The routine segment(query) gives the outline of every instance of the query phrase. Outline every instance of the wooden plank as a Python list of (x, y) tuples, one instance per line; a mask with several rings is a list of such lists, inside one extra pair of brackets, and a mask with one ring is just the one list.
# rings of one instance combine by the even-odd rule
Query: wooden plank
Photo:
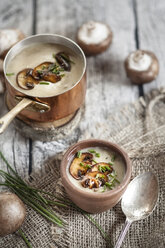
[(32, 13), (33, 1), (31, 0), (27, 1), (15, 0), (14, 2), (11, 0), (6, 0), (4, 1), (0, 1), (0, 28), (18, 28), (23, 31), (26, 35), (30, 35), (32, 32)]
[[(19, 173), (20, 175), (24, 176), (28, 175), (29, 161), (29, 140), (21, 136), (15, 129), (12, 123), (4, 133), (0, 135), (0, 149), (3, 153), (7, 159), (15, 168)], [(1, 107), (0, 116), (3, 116), (6, 111), (7, 111), (6, 108), (5, 103), (3, 98), (1, 96), (0, 101)], [(2, 163), (0, 163), (0, 167), (2, 168)], [(3, 169), (5, 168), (4, 166)]]
[[(29, 165), (29, 139), (26, 139), (19, 134), (14, 128), (12, 123), (7, 130), (0, 136), (0, 150), (4, 153), (6, 157), (19, 173), (20, 175), (24, 176), (28, 175)], [(14, 4), (12, 0), (8, 0), (4, 1), (0, 1), (0, 28), (18, 28), (22, 30), (26, 35), (30, 35), (32, 31), (32, 0), (28, 1), (14, 0)], [(0, 116), (1, 116), (8, 111), (5, 105), (3, 96), (0, 96)], [(0, 163), (0, 167), (2, 168), (2, 163)]]
[(155, 53), (159, 60), (160, 66), (160, 70), (159, 75), (156, 80), (149, 84), (144, 85), (144, 89), (145, 93), (154, 88), (164, 86), (164, 82), (165, 78), (164, 73), (165, 63), (164, 50), (165, 38), (164, 25), (165, 21), (164, 16), (165, 5), (165, 1), (145, 0), (146, 1), (141, 0), (137, 0), (137, 10), (138, 24), (139, 42), (140, 48), (150, 50), (154, 52)]
[[(138, 88), (132, 85), (126, 77), (123, 65), (123, 61), (130, 51), (135, 50), (134, 27), (134, 20), (132, 4), (129, 0), (123, 1), (118, 0), (114, 1), (99, 0), (97, 3), (94, 1), (82, 1), (66, 0), (56, 1), (47, 0), (46, 2), (43, 0), (39, 0), (37, 7), (37, 33), (55, 33), (67, 36), (75, 40), (75, 37), (77, 29), (81, 24), (89, 20), (96, 20), (108, 23), (112, 28), (114, 35), (113, 43), (110, 49), (104, 53), (98, 56), (88, 58), (87, 62), (88, 86), (86, 101), (86, 109), (84, 118), (81, 122), (79, 132), (79, 136), (87, 129), (92, 134), (93, 122), (103, 122), (110, 113), (114, 111), (122, 105), (134, 101), (138, 96)], [(53, 156), (67, 147), (69, 143), (64, 141), (46, 143), (38, 142), (33, 142), (33, 150), (34, 170), (40, 170), (40, 166), (51, 156)]]

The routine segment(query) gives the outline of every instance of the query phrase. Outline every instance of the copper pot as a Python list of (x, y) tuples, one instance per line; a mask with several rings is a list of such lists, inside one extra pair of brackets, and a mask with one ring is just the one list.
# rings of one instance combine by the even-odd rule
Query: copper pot
[(70, 88), (66, 91), (64, 91), (60, 94), (49, 97), (31, 97), (30, 94), (22, 92), (11, 83), (9, 79), (5, 76), (6, 85), (7, 93), (7, 105), (11, 110), (5, 116), (0, 119), (0, 133), (2, 133), (16, 115), (21, 119), (26, 119), (31, 121), (47, 123), (66, 118), (72, 115), (80, 108), (83, 103), (85, 98), (86, 88), (86, 72), (85, 74), (86, 66), (86, 59), (84, 54), (80, 47), (73, 41), (65, 37), (59, 35), (47, 34), (42, 34), (38, 35), (31, 36), (21, 41), (11, 48), (7, 54), (4, 61), (4, 74), (6, 75), (6, 69), (8, 64), (15, 55), (21, 50), (25, 47), (35, 43), (50, 43), (63, 45), (69, 48), (75, 52), (79, 56), (83, 62), (82, 74), (77, 82)]

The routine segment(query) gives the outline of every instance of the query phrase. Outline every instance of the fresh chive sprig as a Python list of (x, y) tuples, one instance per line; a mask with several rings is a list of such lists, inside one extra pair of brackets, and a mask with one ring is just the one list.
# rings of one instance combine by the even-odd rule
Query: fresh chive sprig
[(18, 232), (26, 244), (28, 248), (32, 248), (31, 244), (30, 243), (26, 237), (24, 233), (20, 228), (18, 231)]
[[(109, 240), (109, 236), (95, 220), (92, 216), (81, 209), (75, 205), (75, 204), (68, 200), (58, 196), (58, 195), (47, 192), (41, 189), (37, 189), (30, 186), (21, 179), (21, 178), (14, 169), (13, 169), (4, 156), (0, 150), (0, 156), (3, 161), (4, 161), (9, 172), (8, 173), (2, 170), (0, 170), (0, 176), (4, 178), (6, 182), (0, 183), (0, 186), (5, 186), (7, 187), (17, 195), (23, 202), (31, 207), (38, 213), (44, 217), (51, 222), (59, 226), (59, 227), (63, 227), (64, 223), (62, 219), (57, 216), (50, 208), (51, 207), (55, 205), (58, 206), (67, 208), (70, 207), (76, 210), (85, 216), (89, 221), (93, 223), (100, 232), (105, 240)], [(19, 230), (18, 232), (25, 242), (28, 248), (32, 248), (32, 247), (22, 230)], [(53, 198), (56, 200), (51, 200), (45, 196), (48, 196)], [(79, 155), (80, 157), (81, 155), (81, 151)]]

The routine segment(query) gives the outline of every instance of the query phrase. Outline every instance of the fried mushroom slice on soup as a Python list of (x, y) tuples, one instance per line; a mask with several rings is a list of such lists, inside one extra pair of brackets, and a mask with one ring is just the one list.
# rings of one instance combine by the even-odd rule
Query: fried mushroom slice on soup
[(19, 87), (26, 90), (30, 90), (34, 88), (37, 83), (38, 85), (38, 81), (36, 80), (32, 77), (32, 73), (33, 69), (29, 68), (25, 68), (27, 69), (24, 69), (17, 74), (16, 80)]
[(92, 166), (92, 163), (93, 155), (87, 152), (83, 153), (78, 152), (72, 162), (69, 169), (70, 173), (74, 178), (78, 180), (82, 178)]
[(60, 66), (66, 71), (70, 71), (71, 69), (71, 61), (69, 57), (69, 55), (64, 52), (60, 52), (56, 54), (55, 57)]
[(52, 83), (55, 83), (61, 80), (60, 71), (59, 67), (54, 63), (48, 62), (44, 62), (34, 68), (32, 74), (33, 78), (37, 80), (43, 80), (48, 81)]
[(108, 182), (108, 178), (107, 175), (98, 171), (93, 171), (95, 172), (88, 172), (85, 176), (84, 180), (81, 183), (82, 186), (86, 188), (92, 189), (93, 188), (98, 188), (105, 185), (106, 182)]

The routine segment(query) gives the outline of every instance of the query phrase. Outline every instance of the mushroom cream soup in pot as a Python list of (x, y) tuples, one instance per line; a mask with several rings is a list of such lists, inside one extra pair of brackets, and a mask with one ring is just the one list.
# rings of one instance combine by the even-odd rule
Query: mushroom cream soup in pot
[[(82, 73), (83, 61), (74, 51), (64, 46), (55, 44), (48, 43), (43, 44), (42, 42), (37, 44), (31, 45), (25, 48), (21, 51), (12, 59), (8, 65), (6, 70), (6, 74), (8, 78), (15, 88), (22, 92), (31, 96), (44, 97), (48, 97), (61, 94), (69, 89), (74, 86), (74, 85), (79, 79)], [(65, 70), (62, 65), (61, 67), (58, 60), (57, 62), (56, 55), (61, 52), (65, 62), (65, 55), (66, 57), (66, 63), (69, 63), (70, 67), (69, 70)], [(28, 79), (27, 75), (22, 73), (19, 78), (19, 72), (28, 69), (32, 71), (36, 68), (37, 73), (40, 73), (40, 78), (33, 77), (33, 72)], [(52, 75), (60, 76), (61, 78), (54, 82), (53, 80), (52, 82), (47, 78), (42, 77), (42, 73), (49, 74), (52, 72)], [(46, 70), (46, 65), (50, 66), (50, 70)], [(25, 85), (29, 83), (29, 88)], [(30, 84), (32, 78), (32, 86)], [(42, 65), (41, 68), (37, 66)], [(28, 71), (25, 72), (28, 74)]]
[(11, 111), (1, 118), (0, 119), (0, 133), (4, 132), (4, 131), (15, 116), (27, 123), (35, 122), (38, 123), (44, 123), (48, 126), (52, 125), (52, 121), (54, 126), (64, 125), (73, 118), (84, 102), (86, 91), (86, 59), (84, 54), (80, 47), (73, 41), (66, 37), (54, 34), (40, 34), (28, 37), (19, 42), (10, 49), (5, 58), (3, 66), (4, 70), (6, 87), (6, 104)]

